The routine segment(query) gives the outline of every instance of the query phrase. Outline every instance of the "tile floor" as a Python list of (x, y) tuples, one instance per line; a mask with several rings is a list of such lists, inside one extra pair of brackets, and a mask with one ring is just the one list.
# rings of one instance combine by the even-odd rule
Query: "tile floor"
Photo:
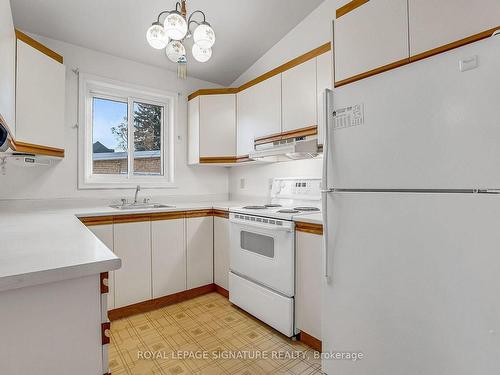
[(321, 374), (319, 360), (314, 358), (314, 351), (300, 342), (294, 342), (229, 303), (227, 299), (215, 292), (187, 301), (166, 307), (147, 313), (111, 322), (111, 344), (109, 350), (109, 360), (110, 370), (113, 375), (144, 375), (157, 374), (174, 375), (197, 374), (240, 374), (244, 375), (263, 374)]

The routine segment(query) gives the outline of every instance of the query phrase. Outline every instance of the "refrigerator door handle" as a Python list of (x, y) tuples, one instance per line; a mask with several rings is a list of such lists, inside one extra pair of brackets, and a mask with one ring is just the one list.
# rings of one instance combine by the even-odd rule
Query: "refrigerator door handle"
[(330, 137), (329, 135), (330, 111), (332, 107), (333, 92), (327, 88), (324, 93), (324, 124), (323, 156), (322, 185), (322, 208), (323, 230), (323, 248), (324, 276), (328, 282), (330, 281), (328, 251), (328, 227), (327, 216), (328, 218), (327, 209), (328, 209), (327, 204), (328, 199), (327, 194), (331, 191), (328, 186), (328, 175), (329, 145)]

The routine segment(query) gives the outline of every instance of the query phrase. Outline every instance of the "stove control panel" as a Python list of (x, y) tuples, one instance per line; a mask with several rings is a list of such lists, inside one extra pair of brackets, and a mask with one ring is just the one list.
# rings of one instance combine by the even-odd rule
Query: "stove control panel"
[(315, 178), (275, 178), (272, 183), (271, 198), (303, 200), (321, 200), (321, 179)]

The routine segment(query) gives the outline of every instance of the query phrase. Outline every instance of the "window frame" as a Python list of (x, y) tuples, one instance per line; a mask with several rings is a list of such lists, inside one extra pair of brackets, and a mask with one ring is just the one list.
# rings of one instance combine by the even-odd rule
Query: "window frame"
[[(174, 181), (174, 131), (177, 118), (178, 94), (144, 87), (116, 81), (88, 74), (80, 73), (79, 80), (79, 121), (78, 126), (79, 130), (78, 175), (78, 189), (130, 189), (140, 185), (147, 188), (176, 188)], [(129, 131), (127, 152), (128, 156), (128, 175), (98, 174), (92, 174), (93, 162), (92, 154), (93, 128), (93, 115), (92, 110), (94, 98), (117, 101), (128, 104), (128, 127)], [(162, 122), (161, 135), (162, 139), (161, 154), (161, 161), (162, 175), (134, 175), (133, 165), (134, 161), (134, 140), (133, 136), (134, 124), (133, 116), (134, 112), (134, 103), (142, 103), (162, 106)]]

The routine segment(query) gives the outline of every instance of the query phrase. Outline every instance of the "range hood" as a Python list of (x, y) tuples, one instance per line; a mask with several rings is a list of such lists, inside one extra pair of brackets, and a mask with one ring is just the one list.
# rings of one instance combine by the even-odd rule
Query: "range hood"
[(249, 155), (250, 158), (258, 161), (269, 162), (275, 162), (295, 160), (314, 158), (319, 155), (319, 150), (316, 136), (315, 138), (309, 139), (303, 137), (299, 138), (292, 138), (284, 140), (279, 140), (267, 143), (255, 145), (255, 151)]

